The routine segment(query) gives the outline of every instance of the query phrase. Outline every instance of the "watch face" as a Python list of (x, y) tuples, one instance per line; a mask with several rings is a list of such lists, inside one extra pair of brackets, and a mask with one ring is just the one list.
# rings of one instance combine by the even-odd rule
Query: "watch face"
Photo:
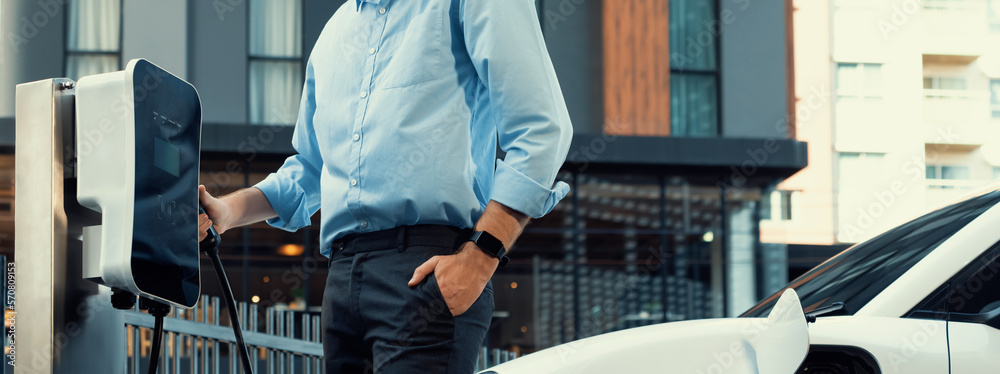
[(133, 81), (135, 128), (135, 200), (133, 216), (132, 253), (132, 270), (134, 281), (140, 291), (188, 307), (195, 305), (200, 294), (198, 230), (198, 192), (201, 108), (197, 93), (191, 85), (144, 60), (140, 60), (134, 67)]

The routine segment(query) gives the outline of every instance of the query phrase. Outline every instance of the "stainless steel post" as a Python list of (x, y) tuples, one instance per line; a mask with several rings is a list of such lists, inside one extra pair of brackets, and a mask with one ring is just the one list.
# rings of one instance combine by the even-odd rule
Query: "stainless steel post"
[(84, 280), (82, 276), (82, 245), (79, 239), (83, 225), (90, 224), (94, 214), (80, 209), (75, 197), (74, 152), (74, 81), (61, 78), (21, 84), (16, 89), (15, 191), (16, 317), (16, 374), (39, 373), (74, 373), (78, 372), (123, 373), (126, 368), (125, 326), (123, 314), (111, 306), (109, 289)]

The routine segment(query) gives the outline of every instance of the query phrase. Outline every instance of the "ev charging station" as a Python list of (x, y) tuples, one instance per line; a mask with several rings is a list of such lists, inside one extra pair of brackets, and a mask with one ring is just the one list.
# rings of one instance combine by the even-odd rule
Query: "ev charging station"
[[(134, 59), (121, 71), (84, 77), (78, 82), (63, 78), (42, 80), (16, 86), (15, 191), (15, 249), (17, 256), (16, 347), (21, 356), (33, 359), (17, 362), (14, 373), (124, 373), (126, 349), (124, 319), (119, 308), (131, 308), (136, 301), (157, 318), (158, 329), (162, 335), (162, 317), (171, 307), (192, 308), (200, 297), (200, 251), (208, 253), (221, 277), (237, 341), (246, 353), (229, 286), (217, 254), (218, 235), (212, 230), (209, 240), (198, 244), (198, 185), (201, 130), (201, 104), (195, 87), (144, 59)], [(159, 353), (159, 343), (155, 334), (151, 352)]]

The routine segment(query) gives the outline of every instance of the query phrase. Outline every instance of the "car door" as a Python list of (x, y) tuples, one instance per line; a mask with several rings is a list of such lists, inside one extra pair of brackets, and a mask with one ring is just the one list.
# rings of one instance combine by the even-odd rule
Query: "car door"
[(1000, 260), (1000, 245), (995, 245), (961, 271), (951, 283), (947, 301), (948, 315), (948, 332), (952, 374), (965, 374), (993, 372), (1000, 368)]
[(991, 246), (912, 310), (906, 317), (946, 321), (950, 367), (950, 374), (965, 374), (994, 372), (1000, 365), (1000, 304), (1000, 243)]

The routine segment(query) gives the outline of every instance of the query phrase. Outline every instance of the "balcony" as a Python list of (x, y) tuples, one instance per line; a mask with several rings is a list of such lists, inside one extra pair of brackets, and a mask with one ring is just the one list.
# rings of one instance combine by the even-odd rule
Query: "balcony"
[(958, 90), (925, 89), (923, 106), (924, 112), (925, 136), (925, 143), (936, 144), (983, 145), (997, 132), (990, 125), (990, 96), (988, 91)]
[(989, 31), (988, 9), (986, 0), (971, 0), (959, 1), (937, 0), (924, 0), (921, 17), (923, 26), (923, 54), (928, 55), (955, 56), (979, 56), (983, 54), (988, 43), (987, 38)]
[(938, 208), (945, 204), (950, 203), (965, 196), (967, 194), (989, 182), (984, 180), (956, 180), (934, 179), (926, 179), (926, 208), (931, 209)]

